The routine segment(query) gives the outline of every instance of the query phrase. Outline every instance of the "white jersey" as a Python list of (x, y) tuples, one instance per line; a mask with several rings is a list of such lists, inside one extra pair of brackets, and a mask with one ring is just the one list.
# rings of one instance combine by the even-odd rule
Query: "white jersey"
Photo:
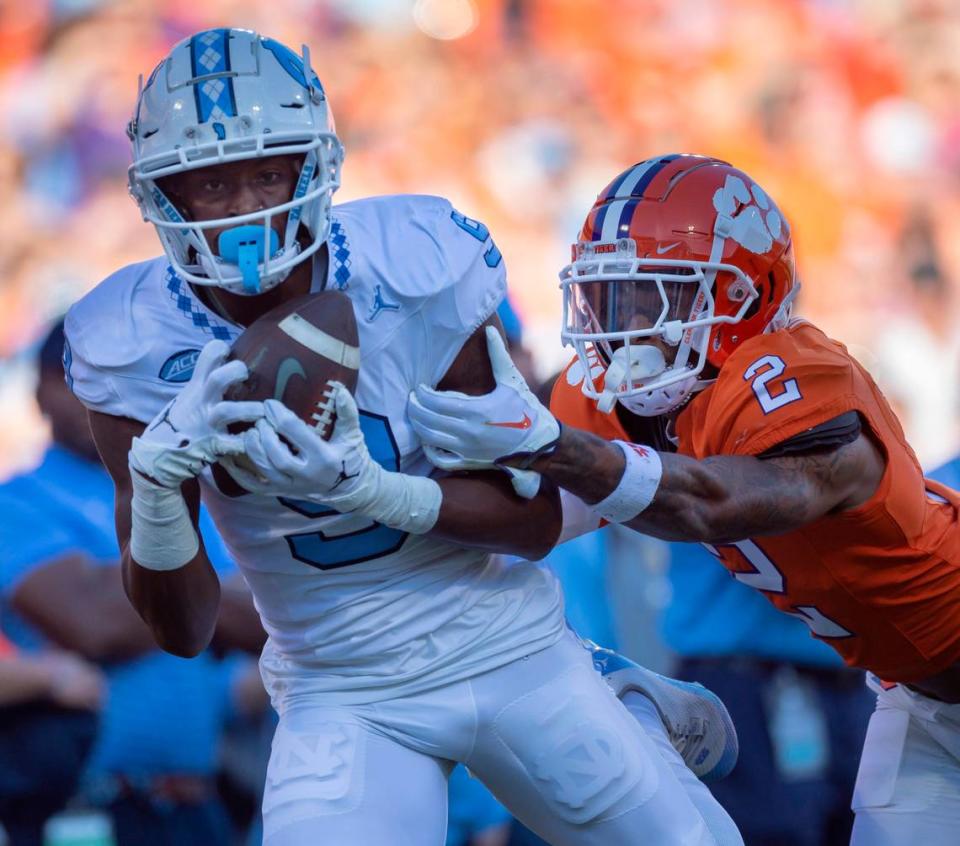
[[(222, 493), (209, 468), (200, 476), (204, 501), (249, 584), (269, 638), (260, 662), (265, 681), (278, 709), (300, 696), (322, 693), (327, 702), (371, 702), (452, 682), (499, 666), (557, 642), (564, 628), (561, 593), (551, 573), (531, 563), (504, 565), (481, 552), (406, 533), (309, 503), (250, 494), (233, 498)], [(358, 322), (361, 360), (356, 398), (369, 451), (387, 469), (424, 476), (431, 470), (405, 412), (410, 391), (421, 382), (436, 386), (470, 335), (494, 312), (505, 292), (504, 264), (485, 227), (455, 212), (445, 199), (422, 196), (395, 196), (351, 202), (334, 208), (326, 279), (314, 278), (314, 289), (337, 288), (350, 295)], [(199, 349), (215, 336), (231, 342), (243, 331), (205, 306), (161, 257), (122, 269), (103, 282), (73, 307), (67, 317), (67, 374), (76, 395), (91, 409), (148, 423), (189, 379)]]

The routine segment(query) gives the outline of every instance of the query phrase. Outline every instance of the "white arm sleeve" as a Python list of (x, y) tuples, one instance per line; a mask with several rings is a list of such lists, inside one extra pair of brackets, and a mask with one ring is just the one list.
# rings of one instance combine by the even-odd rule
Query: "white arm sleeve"
[(560, 493), (562, 510), (562, 527), (560, 535), (557, 541), (557, 545), (597, 530), (601, 525), (602, 518), (594, 509), (579, 498), (568, 491), (561, 489)]

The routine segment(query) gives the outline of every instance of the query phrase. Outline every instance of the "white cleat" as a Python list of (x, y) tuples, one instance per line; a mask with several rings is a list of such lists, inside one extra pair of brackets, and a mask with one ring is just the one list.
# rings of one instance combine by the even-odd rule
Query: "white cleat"
[(724, 778), (733, 768), (738, 758), (738, 739), (730, 715), (720, 698), (700, 684), (668, 678), (645, 668), (613, 651), (584, 640), (584, 645), (591, 654), (595, 668), (599, 671), (608, 685), (621, 700), (627, 692), (635, 691), (647, 697), (655, 705), (672, 744), (687, 766), (701, 781), (708, 782)]

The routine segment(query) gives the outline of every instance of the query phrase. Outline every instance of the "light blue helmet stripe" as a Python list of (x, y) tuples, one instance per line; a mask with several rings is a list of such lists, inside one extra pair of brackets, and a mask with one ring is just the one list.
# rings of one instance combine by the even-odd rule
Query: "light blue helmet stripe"
[(204, 79), (193, 84), (195, 103), (199, 122), (204, 123), (211, 119), (218, 120), (228, 117), (236, 116), (237, 111), (232, 77), (227, 75), (231, 69), (230, 64), (229, 45), (230, 33), (229, 29), (214, 29), (199, 33), (191, 38), (190, 47), (192, 77)]

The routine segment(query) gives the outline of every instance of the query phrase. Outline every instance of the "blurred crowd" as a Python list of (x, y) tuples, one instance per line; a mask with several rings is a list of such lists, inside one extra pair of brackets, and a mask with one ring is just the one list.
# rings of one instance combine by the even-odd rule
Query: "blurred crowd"
[[(771, 193), (792, 222), (803, 286), (798, 310), (848, 345), (884, 387), (924, 465), (939, 464), (960, 446), (960, 337), (956, 273), (960, 251), (960, 11), (954, 0), (288, 0), (268, 5), (247, 0), (34, 0), (0, 0), (0, 398), (6, 417), (0, 433), (0, 481), (41, 461), (50, 429), (33, 400), (38, 348), (49, 327), (73, 300), (119, 266), (157, 254), (160, 245), (125, 193), (128, 144), (124, 132), (137, 93), (137, 74), (147, 74), (174, 42), (202, 27), (247, 26), (294, 45), (306, 41), (332, 103), (347, 154), (339, 200), (393, 192), (439, 193), (487, 224), (506, 259), (517, 320), (512, 344), (539, 382), (562, 365), (556, 275), (597, 192), (626, 165), (655, 154), (682, 150), (719, 156), (743, 168)], [(606, 532), (560, 550), (551, 562), (566, 584), (571, 622), (582, 632), (665, 670), (678, 658), (682, 674), (738, 681), (728, 695), (762, 734), (742, 746), (757, 752), (723, 800), (770, 811), (750, 843), (786, 843), (776, 826), (798, 806), (819, 808), (824, 844), (843, 831), (855, 739), (866, 715), (859, 678), (844, 673), (795, 620), (767, 617), (768, 611), (699, 553)], [(233, 799), (234, 819), (249, 822), (262, 760), (261, 713), (247, 658), (221, 665), (220, 689), (199, 694), (190, 678), (161, 667), (195, 695), (205, 750), (200, 775)], [(73, 658), (48, 650), (39, 664), (0, 662), (6, 708), (40, 697), (52, 708), (102, 713), (113, 685), (130, 697), (114, 654), (99, 641)], [(456, 777), (450, 844), (528, 842), (462, 771)], [(29, 580), (7, 560), (0, 562), (0, 601), (9, 605)], [(97, 764), (105, 760), (89, 725), (78, 725), (72, 735)], [(229, 722), (249, 720), (222, 751), (214, 748)], [(43, 635), (54, 648), (72, 645), (59, 629)], [(146, 646), (138, 646), (135, 662), (156, 661)], [(134, 795), (139, 786), (122, 780), (111, 787)], [(757, 791), (773, 784), (776, 792), (760, 802)], [(33, 565), (60, 561), (31, 553)], [(43, 614), (34, 610), (33, 629), (43, 629)]]
[(957, 441), (957, 363), (960, 353), (955, 286), (960, 220), (960, 11), (952, 0), (480, 0), (291, 0), (268, 5), (245, 0), (40, 0), (30, 3), (1, 0), (0, 10), (0, 179), (0, 361), (5, 362), (0, 398), (9, 415), (0, 439), (0, 474), (38, 454), (42, 438), (13, 358), (38, 337), (45, 321), (119, 265), (157, 254), (156, 238), (124, 193), (128, 150), (123, 130), (135, 99), (137, 74), (148, 73), (173, 42), (198, 28), (227, 24), (256, 28), (295, 45), (307, 41), (334, 108), (347, 156), (339, 199), (402, 191), (443, 193), (468, 214), (488, 224), (508, 263), (514, 294), (544, 376), (561, 363), (556, 275), (597, 191), (627, 165), (657, 153), (683, 150), (715, 155), (741, 166), (773, 195), (792, 221), (803, 280), (802, 312), (847, 343), (884, 385), (900, 408), (921, 458), (931, 464), (949, 455)]

